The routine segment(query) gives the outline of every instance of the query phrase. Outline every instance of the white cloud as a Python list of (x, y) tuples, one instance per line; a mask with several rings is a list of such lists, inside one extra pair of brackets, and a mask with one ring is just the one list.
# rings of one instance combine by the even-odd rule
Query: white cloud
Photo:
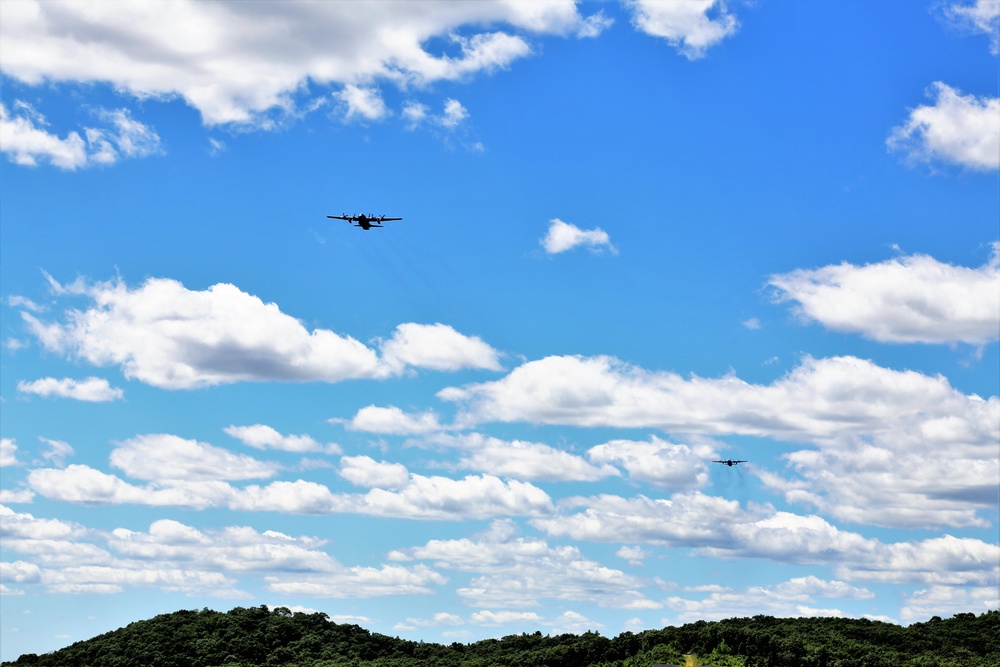
[(17, 458), (17, 448), (16, 441), (11, 438), (4, 437), (0, 439), (0, 467), (8, 467), (21, 465), (21, 463)]
[(582, 457), (543, 444), (517, 440), (507, 441), (476, 433), (452, 436), (441, 434), (428, 438), (427, 442), (460, 450), (464, 452), (454, 467), (486, 472), (509, 478), (533, 481), (543, 480), (556, 481), (594, 481), (619, 474), (617, 469), (609, 465), (592, 465)]
[(74, 454), (74, 448), (64, 441), (40, 438), (40, 441), (48, 445), (48, 450), (42, 453), (43, 459), (51, 462), (57, 466), (63, 466), (66, 458)]
[(128, 109), (119, 109), (111, 111), (102, 110), (98, 116), (109, 127), (105, 128), (86, 128), (88, 143), (95, 148), (92, 161), (105, 164), (117, 162), (121, 157), (133, 158), (146, 157), (163, 153), (159, 137), (156, 132), (142, 123), (133, 119)]
[(46, 397), (53, 396), (91, 402), (107, 402), (123, 398), (124, 394), (123, 389), (111, 387), (110, 383), (105, 379), (94, 377), (89, 377), (79, 381), (70, 378), (58, 379), (50, 377), (46, 377), (31, 382), (19, 381), (17, 387), (18, 391)]
[(1000, 2), (996, 0), (977, 0), (971, 4), (953, 4), (945, 8), (945, 15), (960, 28), (971, 32), (985, 34), (991, 38), (991, 54), (1000, 56)]
[(542, 619), (537, 613), (533, 612), (507, 611), (508, 610), (494, 612), (489, 610), (481, 610), (470, 615), (470, 622), (477, 625), (488, 626), (496, 626), (514, 623), (531, 623), (535, 624), (539, 623)]
[(803, 449), (787, 457), (801, 478), (786, 480), (761, 470), (762, 479), (785, 492), (787, 500), (812, 504), (838, 517), (880, 525), (916, 527), (985, 525), (976, 513), (996, 503), (989, 490), (997, 478), (995, 448), (1000, 435), (1000, 399), (963, 394), (952, 387), (944, 377), (887, 369), (854, 357), (803, 360), (801, 365), (769, 385), (751, 385), (732, 375), (710, 379), (647, 371), (608, 357), (550, 357), (525, 363), (498, 381), (441, 390), (439, 397), (461, 404), (456, 422), (464, 426), (491, 421), (560, 424), (586, 427), (659, 428), (671, 433), (713, 435), (746, 435), (809, 443), (817, 449)]
[(1000, 545), (986, 543), (978, 539), (953, 537), (949, 535), (917, 541), (881, 544), (863, 559), (858, 558), (844, 563), (837, 569), (840, 575), (850, 579), (888, 583), (917, 583), (937, 585), (1000, 585)]
[(558, 254), (572, 249), (578, 246), (586, 246), (594, 250), (599, 250), (606, 247), (611, 253), (617, 253), (616, 248), (612, 245), (608, 234), (599, 228), (591, 230), (583, 230), (574, 225), (555, 218), (550, 221), (550, 226), (546, 235), (540, 242), (543, 247), (548, 254)]
[(8, 154), (14, 163), (26, 166), (36, 166), (41, 162), (47, 162), (57, 167), (71, 170), (97, 164), (113, 164), (123, 157), (133, 158), (161, 154), (162, 150), (159, 137), (155, 131), (138, 121), (134, 120), (127, 109), (97, 112), (104, 127), (88, 127), (83, 130), (86, 141), (75, 130), (62, 139), (45, 129), (48, 124), (44, 117), (23, 101), (15, 101), (13, 114), (0, 102), (0, 150)]
[[(642, 496), (627, 498), (610, 495), (562, 500), (555, 514), (530, 520), (532, 525), (552, 536), (607, 543), (649, 544), (672, 548), (694, 547), (699, 555), (717, 558), (762, 558), (776, 562), (793, 564), (834, 565), (838, 577), (848, 581), (872, 581), (901, 584), (986, 585), (1000, 583), (1000, 546), (972, 538), (941, 537), (909, 542), (887, 543), (836, 527), (824, 518), (814, 515), (805, 516), (752, 505), (743, 510), (738, 502), (697, 493), (673, 494), (670, 499), (653, 499)], [(835, 594), (845, 598), (845, 592)]]
[[(553, 512), (551, 497), (533, 484), (513, 480), (505, 481), (491, 475), (469, 476), (459, 480), (412, 474), (405, 485), (391, 489), (373, 488), (363, 494), (335, 494), (326, 485), (304, 480), (272, 482), (264, 486), (252, 485), (237, 487), (223, 480), (265, 476), (270, 470), (269, 465), (228, 454), (207, 453), (219, 466), (215, 471), (202, 468), (197, 460), (189, 460), (195, 449), (189, 442), (180, 455), (164, 454), (159, 458), (175, 466), (162, 472), (139, 460), (131, 450), (112, 459), (137, 477), (141, 475), (152, 480), (145, 486), (138, 486), (85, 465), (71, 465), (63, 469), (49, 468), (31, 470), (26, 483), (31, 490), (49, 499), (91, 505), (130, 504), (192, 508), (227, 508), (238, 511), (273, 512), (316, 514), (350, 513), (422, 520), (450, 520), (485, 519), (510, 516), (543, 516)], [(385, 475), (387, 468), (374, 466), (365, 473), (356, 460), (346, 470), (358, 480), (374, 484), (376, 471), (396, 487), (399, 476)], [(194, 480), (173, 478), (184, 471), (196, 476)]]
[(308, 435), (283, 435), (273, 428), (263, 424), (255, 424), (250, 426), (238, 426), (232, 425), (225, 428), (224, 432), (251, 447), (258, 449), (274, 449), (284, 451), (301, 453), (312, 452), (340, 453), (340, 447), (334, 444), (323, 445)]
[(352, 84), (348, 84), (340, 92), (333, 95), (343, 104), (345, 109), (344, 114), (345, 120), (350, 121), (355, 119), (374, 120), (380, 120), (387, 116), (389, 112), (377, 88), (371, 87), (362, 87)]
[(78, 357), (98, 366), (119, 365), (126, 376), (161, 388), (184, 389), (244, 381), (339, 381), (358, 378), (382, 378), (405, 371), (407, 365), (438, 370), (457, 370), (463, 368), (499, 368), (496, 351), (476, 337), (463, 336), (448, 325), (400, 324), (391, 338), (382, 344), (384, 362), (374, 351), (353, 338), (325, 329), (307, 330), (300, 321), (282, 312), (276, 304), (266, 303), (230, 284), (217, 284), (203, 291), (189, 290), (176, 280), (150, 279), (132, 290), (120, 280), (90, 285), (80, 281), (65, 287), (50, 279), (54, 293), (61, 296), (84, 295), (95, 304), (87, 310), (67, 310), (65, 323), (45, 323), (25, 310), (21, 316), (45, 348)]
[(961, 588), (946, 586), (931, 586), (904, 597), (904, 603), (899, 613), (903, 620), (913, 622), (926, 621), (933, 616), (948, 617), (958, 613), (982, 613), (1000, 608), (1000, 594), (996, 586)]
[(440, 121), (443, 126), (450, 129), (457, 127), (460, 123), (468, 117), (468, 112), (461, 103), (454, 99), (449, 99), (445, 101), (444, 114)]
[(77, 132), (71, 132), (63, 140), (36, 125), (44, 125), (44, 119), (34, 114), (23, 113), (14, 117), (4, 104), (0, 104), (0, 150), (8, 155), (14, 163), (26, 166), (36, 166), (41, 161), (51, 162), (55, 166), (65, 169), (75, 169), (86, 165), (88, 160), (86, 144)]
[(478, 337), (463, 335), (450, 326), (439, 323), (429, 325), (406, 323), (397, 326), (391, 338), (382, 342), (380, 346), (384, 363), (398, 372), (407, 365), (435, 370), (452, 371), (467, 368), (500, 370), (499, 353)]
[(649, 557), (651, 553), (638, 546), (630, 546), (624, 545), (617, 550), (615, 555), (629, 562), (629, 564), (636, 566), (641, 565), (643, 560)]
[(370, 405), (359, 410), (353, 418), (345, 426), (351, 430), (385, 434), (398, 434), (396, 435), (427, 433), (442, 430), (436, 414), (430, 411), (414, 415), (405, 413), (399, 408), (394, 406), (384, 407)]
[(755, 586), (738, 590), (727, 588), (709, 591), (709, 595), (697, 600), (689, 597), (673, 596), (667, 600), (667, 606), (679, 612), (681, 621), (710, 620), (719, 620), (727, 618), (764, 614), (786, 617), (815, 616), (844, 616), (841, 611), (834, 609), (820, 609), (809, 606), (814, 603), (814, 597), (836, 598), (846, 600), (869, 599), (875, 596), (865, 588), (857, 588), (841, 581), (826, 581), (813, 576), (792, 579), (772, 586)]
[(253, 479), (271, 477), (277, 472), (276, 464), (262, 462), (245, 455), (237, 455), (218, 447), (168, 434), (141, 435), (123, 442), (116, 446), (110, 457), (111, 464), (120, 469), (132, 478), (150, 481), (182, 480), (187, 482)]
[(650, 35), (666, 39), (668, 43), (689, 59), (693, 60), (703, 57), (707, 49), (736, 32), (738, 25), (736, 18), (727, 11), (725, 0), (672, 0), (668, 3), (657, 0), (625, 0), (625, 4), (632, 12), (632, 22), (637, 29)]
[(978, 98), (972, 95), (963, 95), (957, 90), (941, 82), (935, 82), (927, 94), (937, 97), (933, 106), (920, 106), (912, 110), (907, 121), (892, 130), (886, 144), (890, 150), (904, 152), (911, 161), (926, 163), (940, 160), (979, 170), (1000, 169), (1000, 98)]
[(267, 304), (229, 284), (217, 284), (204, 291), (191, 291), (172, 279), (148, 279), (140, 288), (130, 289), (120, 281), (65, 288), (86, 293), (96, 304), (86, 311), (69, 310), (66, 324), (44, 324), (26, 312), (21, 314), (46, 348), (76, 355), (96, 365), (120, 365), (125, 375), (155, 386), (182, 389), (248, 380), (317, 380), (334, 381), (358, 377), (375, 377), (379, 372), (376, 354), (356, 340), (321, 328), (310, 332), (297, 320), (281, 312), (276, 304)]
[(614, 440), (590, 449), (586, 456), (596, 463), (617, 464), (625, 468), (632, 479), (651, 483), (657, 486), (681, 490), (691, 488), (703, 487), (708, 481), (708, 461), (717, 455), (713, 446), (706, 444), (672, 444), (653, 436), (649, 442)]
[(862, 266), (845, 263), (809, 270), (803, 269), (771, 276), (768, 283), (779, 290), (779, 299), (797, 302), (800, 314), (834, 330), (861, 334), (881, 342), (908, 343), (965, 343), (980, 345), (996, 340), (1000, 335), (1000, 301), (996, 298), (1000, 290), (1000, 243), (994, 243), (990, 260), (979, 268), (969, 268), (942, 263), (927, 255), (913, 255)]
[(398, 489), (406, 486), (410, 478), (408, 470), (402, 464), (385, 462), (377, 462), (366, 456), (348, 456), (341, 459), (340, 475), (356, 486), (375, 487), (386, 489)]
[[(594, 36), (610, 23), (601, 16), (582, 18), (572, 0), (541, 3), (402, 3), (387, 13), (382, 6), (335, 3), (245, 3), (225, 4), (155, 0), (90, 6), (72, 2), (19, 2), (5, 8), (0, 38), (5, 45), (4, 74), (33, 85), (43, 81), (106, 82), (139, 98), (179, 96), (200, 111), (205, 124), (236, 123), (265, 125), (268, 111), (289, 112), (295, 108), (295, 96), (313, 85), (345, 85), (363, 87), (382, 79), (402, 86), (457, 79), (505, 67), (532, 52), (528, 42), (513, 31), (543, 34)], [(423, 47), (434, 38), (449, 36), (458, 45), (460, 55), (435, 55)], [(482, 25), (506, 26), (511, 30), (466, 34)]]
[[(555, 515), (533, 519), (531, 524), (552, 536), (566, 536), (579, 540), (641, 544), (656, 544), (664, 546), (698, 546), (732, 544), (734, 540), (730, 527), (735, 522), (752, 522), (757, 516), (742, 509), (738, 502), (696, 492), (675, 494), (669, 499), (654, 499), (643, 496), (627, 498), (606, 494), (591, 498), (570, 498), (560, 501), (558, 511)], [(582, 511), (572, 512), (575, 507), (583, 507)]]
[(423, 546), (393, 552), (389, 557), (399, 560), (430, 560), (440, 569), (480, 574), (456, 592), (470, 605), (515, 608), (535, 607), (543, 599), (590, 601), (606, 607), (627, 608), (655, 608), (659, 606), (637, 590), (642, 585), (638, 579), (583, 557), (575, 546), (550, 546), (543, 540), (519, 536), (516, 527), (510, 521), (498, 521), (476, 539), (432, 540)]
[(367, 598), (376, 596), (410, 594), (429, 594), (435, 592), (431, 585), (444, 585), (448, 580), (438, 573), (423, 565), (407, 568), (398, 566), (384, 565), (378, 568), (358, 566), (316, 576), (270, 576), (265, 578), (268, 590), (286, 595), (300, 597), (351, 598)]

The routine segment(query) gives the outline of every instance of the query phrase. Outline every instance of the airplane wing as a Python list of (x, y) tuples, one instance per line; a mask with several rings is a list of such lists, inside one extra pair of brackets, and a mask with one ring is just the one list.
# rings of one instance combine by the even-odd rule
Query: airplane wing
[(380, 217), (382, 218), (377, 218), (378, 222), (391, 221), (398, 221), (403, 219), (400, 217), (393, 218), (389, 217)]
[(349, 221), (354, 221), (354, 218), (350, 216), (338, 216), (328, 215), (327, 218), (338, 219)]

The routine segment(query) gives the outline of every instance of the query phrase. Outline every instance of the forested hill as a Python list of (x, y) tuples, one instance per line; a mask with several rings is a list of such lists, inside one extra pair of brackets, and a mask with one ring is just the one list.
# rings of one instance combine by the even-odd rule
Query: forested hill
[(978, 615), (967, 613), (905, 627), (862, 619), (824, 618), (781, 619), (765, 616), (696, 623), (607, 638), (597, 634), (545, 636), (538, 632), (464, 644), (449, 645), (415, 642), (373, 633), (358, 626), (331, 623), (323, 613), (307, 614), (263, 606), (228, 611), (181, 611), (154, 617), (44, 655), (27, 654), (3, 665), (37, 665), (59, 667), (249, 667), (280, 665), (308, 667), (501, 667), (645, 667), (663, 663), (684, 664), (684, 654), (697, 656), (698, 663), (723, 667), (917, 667), (995, 667), (1000, 665), (1000, 611)]

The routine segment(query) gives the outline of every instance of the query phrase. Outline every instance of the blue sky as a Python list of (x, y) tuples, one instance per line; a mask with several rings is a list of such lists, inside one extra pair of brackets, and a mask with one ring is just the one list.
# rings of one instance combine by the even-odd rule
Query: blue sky
[[(402, 637), (451, 643), (526, 631), (619, 632), (742, 615), (837, 615), (907, 622), (998, 607), (1000, 442), (1000, 102), (996, 2), (705, 2), (650, 3), (6, 3), (0, 28), (2, 191), (0, 202), (2, 659), (53, 649), (152, 615), (184, 608), (285, 605)], [(324, 216), (363, 211), (405, 219), (368, 232)], [(734, 469), (711, 463), (729, 457), (750, 461)]]

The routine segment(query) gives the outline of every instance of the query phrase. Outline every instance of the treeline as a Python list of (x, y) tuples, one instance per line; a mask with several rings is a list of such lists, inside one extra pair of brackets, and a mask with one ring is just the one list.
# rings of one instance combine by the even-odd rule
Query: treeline
[(978, 615), (967, 613), (903, 627), (866, 619), (754, 617), (695, 623), (636, 633), (626, 632), (611, 639), (596, 633), (549, 635), (539, 633), (514, 635), (467, 644), (441, 644), (410, 641), (371, 632), (356, 625), (331, 623), (324, 613), (292, 613), (288, 608), (236, 608), (226, 613), (205, 609), (180, 611), (154, 617), (44, 655), (26, 654), (7, 664), (64, 667), (581, 667), (648, 667), (661, 663), (684, 664), (684, 655), (696, 655), (701, 664), (723, 667), (993, 667), (1000, 665), (1000, 610)]

